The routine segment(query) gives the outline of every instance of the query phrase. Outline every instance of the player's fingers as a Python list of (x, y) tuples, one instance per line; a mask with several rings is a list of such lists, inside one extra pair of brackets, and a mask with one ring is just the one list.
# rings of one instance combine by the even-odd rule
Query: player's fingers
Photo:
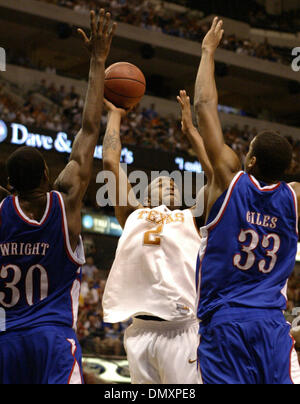
[(107, 34), (107, 32), (108, 32), (111, 19), (111, 15), (110, 13), (106, 13), (105, 18), (104, 26), (103, 30), (103, 34)]
[(177, 96), (177, 100), (183, 109), (184, 105), (182, 98), (179, 96)]
[(111, 29), (109, 34), (108, 39), (107, 45), (108, 49), (110, 49), (112, 41), (116, 31), (117, 25), (117, 23), (114, 23)]
[(185, 104), (189, 105), (190, 103), (190, 97), (187, 95), (186, 90), (182, 90), (181, 92), (181, 96)]
[(103, 102), (104, 106), (107, 111), (109, 111), (111, 108), (112, 110), (113, 104), (110, 102), (105, 98), (104, 97)]
[(94, 37), (96, 34), (96, 16), (95, 11), (91, 11), (90, 14), (90, 18), (91, 32)]
[(77, 29), (78, 34), (82, 37), (83, 40), (86, 44), (90, 41), (89, 40), (85, 32), (81, 29)]
[(223, 21), (221, 20), (220, 20), (217, 25), (215, 29), (215, 32), (218, 33), (220, 32), (223, 25)]
[(217, 26), (218, 20), (220, 18), (216, 17), (215, 17), (213, 21), (211, 29), (214, 30), (215, 30), (216, 26)]
[(98, 34), (102, 34), (103, 30), (103, 27), (105, 15), (105, 11), (104, 9), (100, 9), (99, 15), (99, 19), (97, 27), (97, 32)]
[(118, 24), (115, 22), (114, 22), (110, 31), (109, 36), (109, 41), (111, 42), (115, 34), (117, 27)]
[(180, 96), (184, 104), (186, 101), (186, 95), (187, 97), (186, 92), (185, 90), (181, 90), (180, 92)]

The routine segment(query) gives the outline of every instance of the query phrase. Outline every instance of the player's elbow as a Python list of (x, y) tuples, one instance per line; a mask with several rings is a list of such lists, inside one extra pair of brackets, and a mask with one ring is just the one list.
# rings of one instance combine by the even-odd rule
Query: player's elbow
[(92, 136), (99, 135), (100, 131), (100, 123), (98, 124), (94, 122), (95, 121), (89, 119), (85, 119), (83, 122), (82, 127), (82, 131), (85, 135), (90, 136)]
[(212, 109), (214, 109), (218, 108), (218, 98), (212, 97), (206, 97), (202, 96), (195, 99), (195, 101), (194, 106), (195, 104), (195, 112), (199, 115), (200, 113), (200, 115)]

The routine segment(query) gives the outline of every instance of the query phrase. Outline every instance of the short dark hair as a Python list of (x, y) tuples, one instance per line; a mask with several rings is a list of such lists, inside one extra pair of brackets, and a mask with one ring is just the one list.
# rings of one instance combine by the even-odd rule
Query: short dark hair
[(265, 178), (274, 181), (281, 180), (285, 173), (291, 165), (293, 154), (292, 146), (291, 145), (286, 138), (274, 131), (265, 131), (257, 135), (253, 143), (252, 156), (255, 156), (257, 160), (257, 165), (261, 175)]
[(8, 159), (6, 163), (6, 167), (10, 185), (18, 192), (24, 192), (31, 191), (39, 187), (43, 178), (45, 169), (46, 168), (45, 161), (42, 155), (37, 149), (29, 147), (22, 147), (13, 153)]

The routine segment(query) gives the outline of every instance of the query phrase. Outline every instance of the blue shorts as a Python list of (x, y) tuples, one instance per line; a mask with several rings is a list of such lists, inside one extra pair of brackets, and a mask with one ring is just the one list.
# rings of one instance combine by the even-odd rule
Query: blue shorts
[(266, 310), (239, 308), (226, 308), (217, 312), (209, 322), (200, 323), (200, 345), (198, 349), (198, 361), (204, 384), (293, 384), (300, 381), (300, 370), (297, 355), (294, 349), (294, 342), (290, 334), (290, 326), (286, 321), (282, 313), (278, 310)]
[(56, 326), (45, 326), (23, 331), (13, 331), (0, 334), (0, 384), (83, 384), (81, 361), (82, 363), (81, 349), (76, 337), (75, 333), (71, 328)]

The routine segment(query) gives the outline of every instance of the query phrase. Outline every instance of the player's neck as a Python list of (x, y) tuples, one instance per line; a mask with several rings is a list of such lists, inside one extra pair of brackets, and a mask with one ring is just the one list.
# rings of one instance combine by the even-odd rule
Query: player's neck
[(255, 179), (261, 183), (268, 185), (273, 185), (278, 183), (279, 181), (278, 179), (277, 181), (271, 180), (261, 175), (253, 174), (255, 173), (250, 173), (250, 175), (252, 175)]
[(26, 192), (19, 192), (18, 195), (20, 201), (29, 202), (33, 202), (37, 200), (42, 200), (46, 198), (47, 192), (46, 190), (42, 188), (39, 188), (34, 190)]

